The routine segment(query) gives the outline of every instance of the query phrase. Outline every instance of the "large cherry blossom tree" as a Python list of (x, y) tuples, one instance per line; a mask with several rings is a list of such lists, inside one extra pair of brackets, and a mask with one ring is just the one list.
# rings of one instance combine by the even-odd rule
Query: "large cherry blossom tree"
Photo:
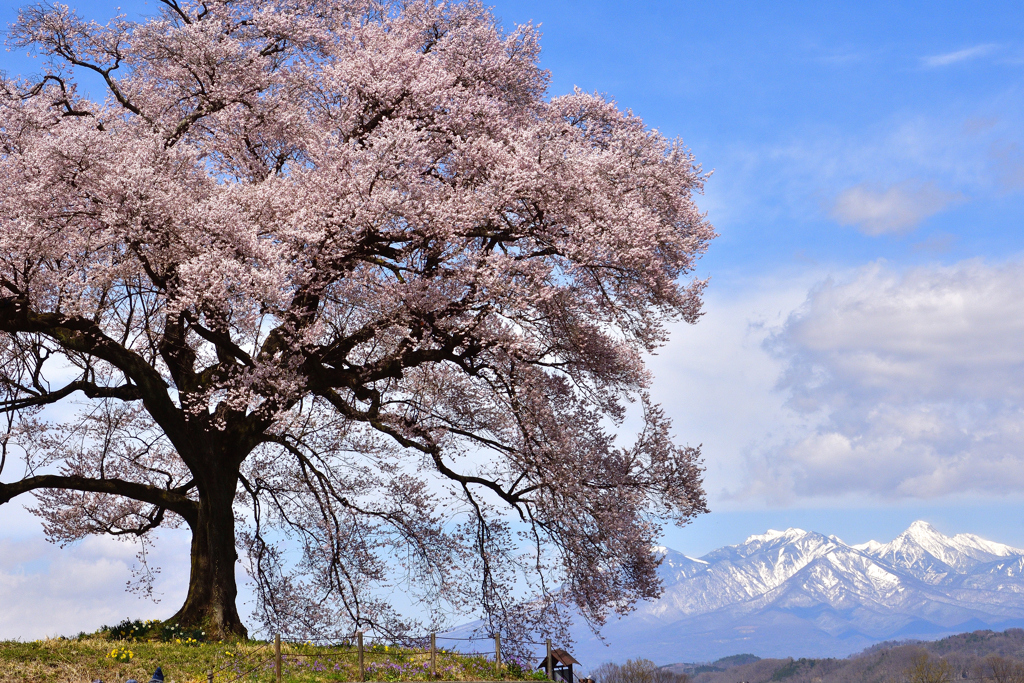
[[(162, 524), (191, 530), (191, 573), (186, 601), (171, 621), (231, 637), (247, 634), (236, 607), (236, 566), (241, 556), (256, 582), (263, 625), (308, 634), (364, 628), (395, 634), (405, 625), (381, 585), (486, 615), (491, 627), (513, 636), (568, 606), (595, 624), (660, 591), (652, 547), (663, 520), (683, 523), (705, 509), (699, 449), (675, 445), (669, 422), (648, 396), (644, 356), (664, 343), (669, 322), (698, 320), (704, 283), (691, 273), (715, 232), (692, 200), (706, 179), (690, 153), (603, 98), (581, 92), (549, 99), (534, 27), (505, 31), (481, 4), (422, 0), (162, 0), (159, 15), (138, 23), (119, 17), (101, 26), (58, 4), (24, 8), (9, 33), (8, 43), (44, 57), (41, 74), (0, 81), (0, 386), (3, 414), (0, 504), (30, 492), (50, 539), (67, 543), (95, 533), (150, 539)], [(620, 446), (613, 436), (625, 423), (636, 440)]]

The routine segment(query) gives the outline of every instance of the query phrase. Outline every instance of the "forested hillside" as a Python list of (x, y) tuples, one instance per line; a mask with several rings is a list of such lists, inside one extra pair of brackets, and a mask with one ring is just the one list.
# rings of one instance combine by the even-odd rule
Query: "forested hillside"
[(688, 674), (692, 683), (768, 683), (772, 681), (785, 681), (789, 683), (890, 683), (940, 680), (953, 681), (957, 680), (996, 681), (1008, 683), (1024, 682), (1024, 630), (1013, 628), (1000, 633), (986, 630), (960, 634), (933, 642), (903, 641), (878, 644), (848, 658), (798, 659), (758, 659), (752, 655), (734, 656), (704, 664), (674, 664), (664, 668), (676, 673)]

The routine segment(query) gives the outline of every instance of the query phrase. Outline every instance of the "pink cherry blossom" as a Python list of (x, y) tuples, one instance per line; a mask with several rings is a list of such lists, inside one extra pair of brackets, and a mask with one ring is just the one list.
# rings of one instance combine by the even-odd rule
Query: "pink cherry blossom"
[[(580, 92), (549, 99), (534, 26), (507, 31), (477, 1), (163, 0), (160, 15), (137, 24), (120, 16), (104, 26), (86, 21), (64, 5), (26, 8), (12, 27), (9, 42), (46, 58), (41, 75), (0, 81), (0, 386), (4, 424), (0, 504), (31, 491), (50, 538), (64, 542), (101, 532), (150, 539), (160, 525), (187, 525), (193, 533), (190, 592), (173, 623), (205, 624), (214, 635), (246, 634), (236, 608), (235, 564), (241, 552), (258, 586), (262, 627), (296, 634), (337, 635), (360, 627), (395, 636), (416, 626), (389, 604), (381, 587), (401, 585), (423, 600), (436, 628), (452, 608), (486, 615), (488, 627), (513, 640), (553, 629), (575, 610), (595, 625), (660, 591), (652, 548), (662, 521), (684, 523), (705, 509), (699, 449), (675, 445), (669, 421), (649, 397), (644, 355), (663, 344), (671, 321), (697, 322), (706, 281), (689, 278), (715, 232), (693, 201), (706, 178), (690, 153), (603, 97)], [(634, 444), (614, 440), (631, 404), (643, 423)], [(106, 86), (102, 102), (84, 95), (76, 83), (86, 75)], [(26, 476), (10, 481), (14, 459), (25, 458)]]

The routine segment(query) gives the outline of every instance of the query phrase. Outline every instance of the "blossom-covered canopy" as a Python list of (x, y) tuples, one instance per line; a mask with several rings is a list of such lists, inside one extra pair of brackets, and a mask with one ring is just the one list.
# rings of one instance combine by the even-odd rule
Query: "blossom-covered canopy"
[[(160, 524), (186, 524), (193, 532), (190, 595), (174, 620), (244, 634), (234, 603), (236, 546), (240, 546), (260, 589), (260, 615), (269, 627), (316, 634), (366, 627), (395, 634), (404, 626), (378, 587), (395, 581), (429, 600), (479, 609), (512, 638), (566, 602), (595, 622), (659, 591), (651, 548), (661, 519), (683, 522), (704, 509), (699, 451), (674, 444), (667, 418), (648, 398), (644, 355), (664, 343), (671, 320), (697, 321), (704, 281), (687, 279), (714, 232), (692, 200), (705, 179), (689, 151), (603, 98), (581, 92), (547, 99), (536, 30), (527, 24), (508, 32), (477, 2), (342, 0), (163, 0), (160, 15), (137, 24), (122, 17), (97, 26), (62, 5), (23, 9), (8, 39), (47, 58), (43, 74), (0, 82), (0, 384), (7, 421), (0, 503), (32, 490), (50, 537), (70, 541), (95, 532), (149, 537)], [(618, 445), (613, 435), (632, 410), (640, 426), (634, 444)], [(27, 476), (10, 479), (16, 452), (28, 459)], [(85, 97), (76, 84), (102, 84), (103, 99)], [(304, 549), (301, 560), (285, 561), (288, 537)]]

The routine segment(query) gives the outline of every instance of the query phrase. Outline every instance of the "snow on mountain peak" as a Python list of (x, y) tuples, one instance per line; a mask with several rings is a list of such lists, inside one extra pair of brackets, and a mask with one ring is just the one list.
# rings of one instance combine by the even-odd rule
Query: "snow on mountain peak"
[(1024, 555), (1024, 550), (1003, 544), (987, 540), (973, 534), (965, 533), (960, 533), (951, 538), (952, 542), (960, 546), (972, 547), (999, 557), (1004, 557)]
[(912, 522), (907, 531), (912, 531), (938, 533), (931, 524), (923, 520), (916, 520)]
[(946, 536), (939, 532), (930, 524), (922, 520), (917, 520), (912, 523), (904, 533), (900, 535), (908, 536), (915, 539), (940, 539), (944, 541), (949, 540)]
[(1024, 555), (1024, 551), (980, 538), (972, 534), (958, 534), (952, 538), (944, 535), (926, 522), (918, 520), (913, 523), (891, 542), (883, 545), (873, 541), (853, 547), (873, 557), (892, 562), (912, 571), (915, 575), (929, 583), (941, 581), (951, 572), (962, 574), (978, 564), (1018, 555)]
[(852, 548), (858, 550), (863, 551), (869, 554), (873, 554), (884, 545), (879, 542), (874, 540), (870, 540), (864, 543), (851, 545)]
[(689, 662), (715, 658), (731, 652), (762, 652), (766, 657), (792, 653), (795, 642), (818, 651), (807, 656), (843, 655), (874, 642), (891, 639), (927, 637), (964, 630), (964, 624), (981, 622), (985, 628), (998, 629), (1024, 624), (1024, 551), (963, 533), (948, 538), (926, 522), (916, 522), (889, 543), (846, 544), (838, 537), (800, 529), (772, 530), (748, 537), (745, 543), (718, 548), (696, 559), (660, 545), (653, 550), (663, 559), (658, 571), (665, 591), (660, 599), (639, 602), (635, 613), (609, 623), (604, 630), (608, 641), (598, 640), (581, 625), (574, 654), (582, 661), (606, 661), (609, 643), (623, 656), (642, 656), (667, 662), (677, 657), (692, 657)]
[(743, 543), (746, 544), (757, 542), (768, 542), (783, 538), (789, 540), (801, 537), (809, 533), (799, 528), (790, 528), (783, 531), (769, 529), (765, 534), (753, 535), (749, 536)]
[(677, 617), (708, 612), (752, 600), (758, 604), (792, 594), (797, 602), (813, 598), (838, 608), (861, 599), (880, 604), (909, 599), (907, 580), (937, 587), (959, 580), (986, 564), (1011, 558), (1020, 560), (1022, 578), (1024, 574), (1024, 552), (968, 534), (947, 537), (926, 522), (917, 521), (886, 545), (873, 540), (850, 546), (839, 538), (797, 528), (775, 529), (749, 536), (743, 544), (722, 547), (699, 558), (689, 557), (661, 545), (654, 550), (663, 560), (659, 573), (666, 586), (666, 598), (655, 608), (662, 619), (671, 611)]

